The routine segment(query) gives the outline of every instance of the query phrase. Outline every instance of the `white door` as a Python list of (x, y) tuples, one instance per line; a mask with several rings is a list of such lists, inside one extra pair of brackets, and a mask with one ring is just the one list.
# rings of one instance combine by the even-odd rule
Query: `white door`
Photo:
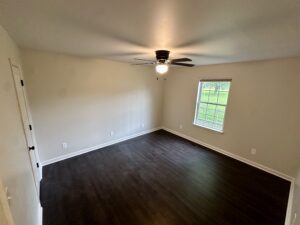
[(32, 169), (35, 182), (36, 186), (37, 193), (39, 196), (39, 185), (41, 177), (41, 167), (39, 163), (38, 148), (37, 150), (36, 142), (34, 136), (32, 122), (29, 109), (27, 100), (22, 72), (19, 66), (10, 59), (10, 63), (16, 91), (18, 99), (21, 116), (23, 122), (23, 126), (27, 144), (28, 148), (28, 152), (31, 162)]

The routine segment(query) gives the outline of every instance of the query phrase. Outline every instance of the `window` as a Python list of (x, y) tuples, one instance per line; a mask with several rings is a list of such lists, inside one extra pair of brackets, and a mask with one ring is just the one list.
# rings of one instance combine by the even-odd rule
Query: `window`
[(195, 116), (194, 120), (194, 124), (203, 127), (216, 131), (223, 132), (224, 123), (225, 115), (229, 93), (230, 88), (231, 80), (204, 80), (199, 82), (197, 99)]

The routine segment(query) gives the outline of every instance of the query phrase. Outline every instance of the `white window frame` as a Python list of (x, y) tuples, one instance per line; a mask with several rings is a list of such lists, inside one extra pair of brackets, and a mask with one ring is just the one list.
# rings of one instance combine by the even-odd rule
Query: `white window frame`
[[(196, 97), (196, 103), (194, 115), (193, 125), (194, 125), (198, 127), (223, 134), (224, 132), (225, 122), (226, 114), (229, 103), (230, 93), (231, 91), (232, 79), (203, 79), (198, 82), (198, 89)], [(224, 117), (223, 126), (222, 130), (215, 129), (201, 125), (196, 123), (198, 111), (199, 110), (200, 100), (201, 96), (199, 96), (201, 93), (201, 89), (202, 87), (201, 82), (230, 82), (230, 86), (228, 94), (227, 104), (226, 105), (222, 104), (207, 103), (209, 104), (225, 106)]]

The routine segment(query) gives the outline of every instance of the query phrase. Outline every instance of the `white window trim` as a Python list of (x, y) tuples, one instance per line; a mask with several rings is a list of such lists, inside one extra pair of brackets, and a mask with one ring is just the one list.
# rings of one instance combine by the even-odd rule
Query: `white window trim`
[[(196, 97), (196, 104), (195, 108), (194, 117), (192, 124), (197, 127), (205, 129), (211, 131), (216, 132), (219, 134), (224, 134), (225, 126), (225, 121), (228, 105), (229, 107), (230, 95), (232, 83), (232, 79), (203, 79), (198, 82), (198, 89)], [(201, 86), (200, 83), (203, 82), (210, 82), (208, 81), (215, 82), (220, 82), (224, 81), (231, 82), (230, 85), (230, 90), (229, 88), (227, 103), (225, 109), (224, 116), (223, 129), (221, 130), (214, 129), (209, 127), (203, 126), (196, 123), (196, 119), (199, 105), (200, 101), (199, 103), (200, 98), (199, 97), (199, 93), (201, 93), (202, 84)], [(210, 102), (209, 104), (211, 104)]]

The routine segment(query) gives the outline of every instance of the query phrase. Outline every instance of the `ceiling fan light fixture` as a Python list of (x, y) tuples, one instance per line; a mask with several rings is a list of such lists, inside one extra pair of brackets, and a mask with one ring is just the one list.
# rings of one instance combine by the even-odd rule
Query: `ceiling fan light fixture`
[(137, 60), (144, 61), (144, 62), (136, 64), (131, 64), (134, 65), (148, 65), (150, 64), (155, 65), (156, 72), (161, 75), (167, 73), (169, 68), (169, 65), (175, 65), (177, 66), (192, 67), (196, 65), (190, 63), (186, 63), (186, 62), (190, 62), (193, 60), (189, 58), (181, 58), (169, 59), (169, 57), (170, 51), (166, 50), (157, 50), (156, 52), (155, 50), (156, 60), (142, 59), (135, 58), (135, 60)]
[(164, 73), (168, 72), (169, 67), (168, 66), (167, 64), (157, 64), (155, 68), (157, 73), (162, 74), (166, 74)]

